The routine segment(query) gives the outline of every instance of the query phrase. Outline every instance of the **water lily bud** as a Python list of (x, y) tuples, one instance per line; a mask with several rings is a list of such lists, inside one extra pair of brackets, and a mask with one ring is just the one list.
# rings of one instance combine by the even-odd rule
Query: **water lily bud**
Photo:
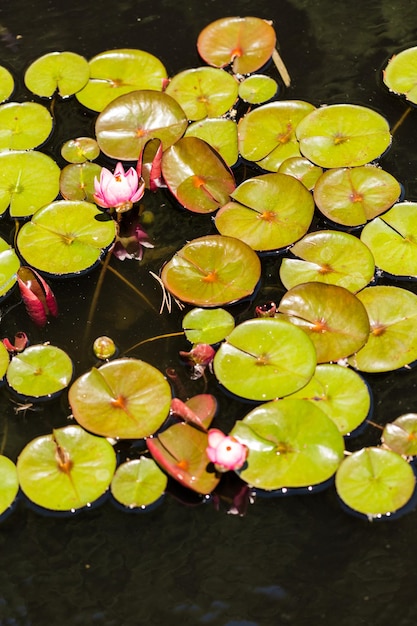
[(228, 436), (218, 429), (213, 428), (208, 431), (208, 446), (206, 449), (206, 453), (210, 461), (213, 462), (218, 471), (223, 472), (230, 470), (239, 470), (244, 464), (248, 454), (248, 448), (232, 436)]
[(116, 352), (116, 346), (114, 342), (110, 337), (104, 336), (100, 336), (94, 341), (93, 346), (93, 351), (96, 357), (102, 360), (106, 360), (111, 358)]

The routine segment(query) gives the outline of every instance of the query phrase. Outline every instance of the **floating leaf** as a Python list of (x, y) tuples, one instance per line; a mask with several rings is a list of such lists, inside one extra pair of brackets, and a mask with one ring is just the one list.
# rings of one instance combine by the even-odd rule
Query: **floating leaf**
[(8, 368), (9, 364), (9, 353), (3, 342), (3, 341), (7, 341), (5, 340), (4, 340), (0, 342), (0, 379), (1, 381), (4, 377)]
[(388, 423), (385, 425), (381, 439), (384, 445), (394, 452), (408, 457), (417, 455), (417, 414), (413, 413), (407, 413), (399, 417), (392, 422)]
[(277, 82), (272, 78), (268, 76), (259, 74), (254, 74), (244, 79), (239, 85), (239, 96), (245, 101), (251, 104), (261, 104), (266, 102), (276, 95), (278, 88)]
[(93, 203), (95, 190), (94, 185), (94, 178), (100, 179), (101, 167), (97, 163), (84, 162), (86, 163), (71, 164), (63, 168), (60, 175), (60, 192), (65, 200), (80, 201), (84, 200)]
[(76, 94), (76, 98), (85, 106), (97, 112), (103, 111), (108, 104), (120, 96), (139, 90), (150, 90), (161, 91), (167, 76), (166, 68), (158, 58), (146, 51), (134, 49), (116, 49), (99, 53), (89, 61), (89, 80), (83, 89)]
[(304, 282), (319, 282), (338, 285), (345, 288), (354, 293), (366, 286), (373, 279), (375, 268), (374, 258), (368, 247), (361, 242), (357, 237), (340, 231), (326, 230), (328, 231), (316, 231), (308, 234), (292, 246), (291, 253), (298, 258), (286, 257), (282, 259), (280, 270), (280, 278), (287, 290)]
[(233, 76), (223, 70), (211, 67), (200, 67), (185, 70), (174, 76), (164, 92), (173, 97), (181, 106), (190, 121), (194, 121), (209, 117), (219, 117), (227, 112), (236, 102), (238, 95), (238, 82)]
[(286, 399), (265, 403), (251, 411), (242, 421), (237, 421), (230, 434), (247, 446), (249, 450), (247, 464), (239, 473), (241, 478), (255, 487), (267, 490), (285, 489), (293, 487), (307, 487), (325, 482), (334, 475), (343, 457), (344, 449), (343, 438), (334, 424), (317, 406), (306, 400), (285, 398)]
[(17, 468), (20, 485), (26, 496), (37, 505), (49, 510), (64, 511), (73, 511), (90, 505), (107, 491), (113, 476), (116, 465), (116, 456), (112, 446), (107, 440), (90, 434), (78, 426), (68, 426), (54, 430), (51, 434), (38, 437), (27, 444), (20, 454), (17, 463)]
[(76, 164), (94, 160), (100, 155), (100, 149), (96, 140), (90, 137), (81, 137), (69, 140), (64, 143), (61, 149), (61, 156), (70, 163)]
[(0, 66), (0, 102), (3, 102), (9, 98), (12, 94), (15, 86), (14, 79), (12, 75), (6, 67)]
[(25, 73), (24, 79), (26, 87), (36, 95), (44, 97), (51, 97), (57, 90), (61, 97), (65, 98), (81, 90), (86, 84), (89, 78), (90, 72), (88, 63), (86, 59), (78, 54), (71, 52), (54, 52), (43, 55), (30, 64)]
[(417, 295), (407, 290), (392, 286), (376, 286), (366, 288), (357, 294), (357, 298), (362, 302), (368, 314), (370, 325), (370, 333), (366, 344), (355, 354), (349, 358), (350, 365), (356, 369), (366, 372), (384, 372), (401, 368), (417, 360)]
[(224, 339), (233, 329), (235, 325), (234, 317), (226, 310), (220, 308), (208, 309), (194, 308), (187, 313), (183, 319), (182, 324), (187, 339), (194, 344), (201, 343), (214, 344)]
[(42, 277), (33, 269), (22, 265), (18, 270), (17, 277), (20, 292), (27, 311), (30, 317), (37, 325), (42, 327), (46, 324), (48, 315), (55, 317), (58, 315), (58, 306), (54, 295), (50, 287)]
[(32, 102), (28, 102), (18, 103), (13, 102), (0, 105), (0, 150), (26, 150), (35, 148), (44, 143), (51, 133), (53, 124), (52, 118), (49, 112), (43, 105)]
[(137, 439), (149, 436), (158, 430), (168, 415), (171, 401), (171, 392), (169, 384), (159, 370), (140, 360), (129, 358), (120, 358), (104, 364), (97, 369), (93, 368), (78, 378), (69, 388), (69, 400), (75, 420), (91, 432), (108, 437)]
[(214, 150), (204, 141), (196, 137), (184, 137), (178, 141), (164, 152), (162, 159), (162, 173), (165, 181), (171, 192), (180, 203), (189, 210), (198, 213), (211, 213), (227, 202), (235, 187), (234, 176)]
[(314, 188), (314, 197), (316, 205), (323, 214), (334, 222), (347, 226), (357, 226), (365, 223), (390, 208), (399, 198), (401, 191), (400, 185), (394, 177), (380, 168), (371, 166), (335, 169), (324, 172), (317, 181)]
[(15, 500), (19, 490), (19, 483), (16, 465), (7, 457), (3, 455), (0, 455), (0, 516), (6, 512)]
[(0, 154), (0, 214), (4, 213), (10, 204), (10, 216), (19, 218), (30, 216), (41, 207), (55, 199), (59, 191), (59, 182), (60, 170), (55, 161), (43, 153), (34, 151), (6, 151)]
[(378, 113), (366, 107), (349, 104), (338, 104), (322, 107), (310, 113), (297, 126), (296, 135), (299, 142), (301, 153), (315, 164), (325, 168), (332, 168), (362, 166), (372, 161), (381, 155), (390, 146), (391, 137), (387, 120)]
[(369, 334), (369, 322), (366, 310), (359, 298), (343, 287), (316, 282), (297, 285), (288, 291), (281, 300), (278, 311), (286, 315), (291, 322), (306, 332), (311, 339), (316, 349), (318, 363), (336, 361), (352, 354), (361, 348), (367, 341)]
[(405, 95), (406, 99), (414, 104), (417, 104), (417, 47), (410, 47), (392, 56), (383, 72), (383, 82), (391, 91), (397, 94)]
[(139, 459), (134, 459), (126, 462), (118, 467), (112, 480), (111, 487), (111, 492), (113, 496), (117, 501), (130, 509), (139, 508), (143, 509), (156, 501), (164, 494), (167, 483), (167, 477), (159, 468), (155, 461), (142, 455)]
[(307, 231), (312, 221), (314, 210), (314, 202), (311, 194), (302, 183), (290, 176), (276, 173), (271, 173), (248, 179), (241, 184), (231, 194), (233, 201), (224, 205), (217, 214), (215, 220), (216, 227), (222, 235), (238, 238), (256, 250), (262, 251), (275, 250), (286, 246), (301, 238)]
[(409, 202), (404, 202), (397, 204), (382, 216), (374, 219), (365, 226), (361, 234), (361, 239), (369, 248), (374, 256), (377, 267), (393, 275), (417, 277), (417, 203)]
[(70, 382), (73, 374), (73, 365), (69, 356), (60, 348), (47, 344), (31, 345), (23, 351), (13, 356), (8, 367), (6, 378), (9, 386), (20, 395), (29, 398), (49, 398), (65, 389)]
[(17, 272), (20, 266), (20, 261), (14, 250), (4, 239), (0, 238), (0, 298), (8, 294), (9, 292), (15, 284), (17, 279)]
[(17, 247), (27, 264), (40, 270), (52, 274), (63, 275), (79, 273), (91, 269), (97, 262), (108, 246), (113, 242), (116, 232), (116, 224), (112, 219), (98, 220), (97, 217), (103, 215), (96, 206), (89, 202), (63, 201), (57, 201), (45, 206), (34, 214), (31, 221), (23, 225), (18, 234), (17, 241)]
[(314, 374), (316, 363), (316, 353), (312, 342), (305, 333), (281, 317), (248, 320), (238, 325), (228, 336), (226, 341), (222, 343), (214, 358), (214, 373), (221, 384), (229, 391), (238, 396), (252, 400), (264, 401), (288, 395), (305, 386)]
[(317, 405), (336, 425), (342, 435), (347, 435), (360, 426), (369, 415), (371, 404), (370, 390), (364, 379), (352, 369), (335, 364), (322, 364), (317, 366), (313, 376), (306, 386), (294, 393), (290, 397), (306, 399)]
[(217, 151), (225, 162), (229, 167), (233, 166), (237, 161), (239, 156), (238, 149), (238, 135), (236, 122), (230, 119), (222, 118), (208, 118), (190, 124), (187, 128), (184, 137), (196, 137), (204, 141)]
[(215, 67), (224, 67), (231, 63), (234, 73), (245, 74), (254, 72), (263, 66), (271, 57), (276, 45), (276, 37), (275, 32), (270, 22), (256, 17), (227, 17), (215, 21), (206, 26), (200, 33), (197, 40), (197, 50), (206, 63)]
[[(214, 307), (238, 301), (252, 294), (260, 278), (261, 268), (259, 259), (255, 252), (244, 243), (234, 238), (217, 235), (212, 235), (195, 239), (188, 243), (163, 267), (161, 277), (165, 286), (175, 297), (198, 306)], [(245, 272), (241, 273), (244, 266)]]
[(178, 103), (169, 95), (150, 90), (140, 90), (120, 96), (108, 104), (97, 118), (95, 130), (97, 141), (101, 149), (106, 155), (118, 160), (137, 160), (147, 142), (153, 139), (160, 139), (164, 150), (179, 140), (187, 126), (187, 119), (185, 114)]
[(336, 488), (339, 496), (344, 503), (353, 510), (364, 514), (372, 518), (394, 512), (403, 507), (410, 499), (415, 489), (415, 478), (412, 468), (401, 456), (391, 451), (376, 447), (368, 447), (355, 452), (344, 459), (336, 474)]
[(286, 174), (293, 176), (303, 183), (307, 189), (312, 190), (323, 171), (322, 168), (315, 165), (308, 160), (300, 156), (301, 157), (291, 157), (282, 162), (278, 169), (278, 173)]

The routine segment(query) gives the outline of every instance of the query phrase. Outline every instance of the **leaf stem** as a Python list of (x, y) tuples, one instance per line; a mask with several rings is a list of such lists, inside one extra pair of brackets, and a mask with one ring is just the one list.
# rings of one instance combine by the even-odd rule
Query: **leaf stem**
[(128, 348), (128, 349), (123, 352), (123, 354), (125, 354), (133, 350), (138, 347), (147, 343), (162, 339), (170, 338), (185, 335), (184, 331), (176, 331), (178, 332), (169, 333), (151, 337), (141, 341)]
[(412, 110), (412, 106), (408, 106), (408, 107), (404, 112), (400, 118), (391, 129), (391, 135), (394, 135), (397, 130), (402, 124), (405, 120)]

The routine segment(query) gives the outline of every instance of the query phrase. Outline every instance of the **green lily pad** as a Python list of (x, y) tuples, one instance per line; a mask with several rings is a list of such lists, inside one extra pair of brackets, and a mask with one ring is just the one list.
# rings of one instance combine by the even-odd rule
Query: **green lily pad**
[(27, 264), (37, 269), (51, 274), (64, 275), (75, 274), (89, 270), (96, 264), (114, 239), (116, 234), (116, 224), (112, 219), (98, 220), (97, 217), (104, 214), (92, 203), (80, 201), (63, 201), (54, 202), (45, 206), (34, 214), (31, 221), (24, 224), (18, 233), (17, 242), (17, 247)]
[(2, 342), (0, 342), (0, 379), (1, 381), (4, 377), (8, 368), (10, 360), (10, 356), (7, 350)]
[(193, 344), (200, 343), (214, 344), (224, 339), (233, 329), (235, 325), (234, 317), (227, 311), (221, 308), (207, 309), (197, 308), (193, 308), (183, 317), (182, 325), (187, 339)]
[(369, 388), (364, 379), (352, 369), (335, 364), (322, 364), (317, 366), (314, 375), (305, 387), (290, 396), (292, 398), (300, 398), (308, 400), (319, 407), (336, 425), (342, 435), (347, 435), (360, 426), (368, 416), (371, 405), (371, 397)]
[(349, 364), (356, 369), (366, 372), (384, 372), (399, 369), (417, 360), (417, 296), (408, 290), (397, 287), (382, 286), (368, 287), (357, 294), (357, 298), (361, 301), (367, 312), (370, 324), (370, 333), (366, 344), (357, 352), (349, 358)]
[(43, 105), (32, 102), (27, 102), (19, 103), (11, 102), (9, 103), (0, 105), (0, 150), (27, 150), (35, 148), (44, 143), (52, 131), (53, 121), (49, 112)]
[(373, 254), (377, 267), (384, 271), (396, 276), (409, 276), (417, 278), (417, 203), (409, 202), (404, 202), (397, 204), (382, 216), (374, 219), (365, 226), (360, 236), (362, 241), (366, 244)]
[(197, 40), (197, 48), (200, 55), (206, 63), (215, 67), (224, 67), (231, 64), (234, 74), (248, 74), (256, 71), (264, 65), (271, 57), (276, 45), (276, 37), (274, 29), (269, 21), (255, 17), (226, 17), (215, 21), (207, 25), (200, 33)]
[(301, 153), (315, 164), (325, 168), (332, 168), (362, 166), (376, 159), (390, 146), (391, 137), (387, 120), (378, 113), (364, 106), (348, 104), (337, 104), (322, 107), (310, 113), (297, 126), (296, 135), (300, 145)]
[(374, 276), (375, 268), (374, 258), (369, 248), (353, 235), (339, 231), (326, 230), (328, 231), (316, 231), (308, 234), (292, 246), (291, 253), (298, 258), (286, 257), (282, 259), (280, 270), (280, 278), (287, 290), (299, 284), (309, 282), (319, 282), (341, 286), (355, 293), (370, 283)]
[(56, 90), (63, 99), (70, 96), (82, 89), (86, 84), (90, 75), (90, 71), (88, 63), (86, 59), (80, 55), (73, 52), (64, 51), (66, 52), (54, 52), (43, 55), (30, 64), (25, 73), (24, 80), (26, 87), (36, 95), (44, 97), (52, 97)]
[(238, 238), (256, 250), (261, 251), (275, 250), (286, 246), (301, 238), (307, 232), (312, 220), (314, 212), (314, 202), (311, 194), (301, 182), (290, 176), (284, 174), (270, 173), (246, 180), (231, 193), (233, 201), (226, 204), (220, 209), (215, 218), (216, 229), (223, 235)]
[(37, 505), (46, 509), (58, 511), (73, 511), (90, 505), (106, 492), (111, 482), (116, 465), (116, 457), (113, 447), (106, 439), (89, 434), (77, 425), (56, 429), (51, 434), (40, 436), (28, 443), (18, 457), (17, 468), (20, 485), (26, 496)]
[(221, 69), (206, 66), (184, 70), (174, 76), (169, 83), (165, 91), (179, 103), (190, 121), (196, 121), (207, 117), (212, 118), (219, 117), (226, 113), (235, 103), (238, 97), (238, 82), (232, 75)]
[(385, 425), (381, 439), (384, 445), (394, 452), (401, 455), (409, 457), (417, 455), (417, 414), (413, 413), (407, 413), (399, 417), (392, 422), (388, 423)]
[(96, 140), (90, 137), (80, 137), (78, 138), (69, 140), (64, 143), (61, 149), (61, 154), (64, 159), (70, 163), (76, 164), (94, 160), (100, 155), (100, 149)]
[(366, 310), (359, 298), (343, 287), (316, 282), (311, 282), (297, 285), (288, 291), (281, 300), (278, 311), (287, 316), (288, 320), (304, 331), (311, 339), (316, 349), (317, 355), (317, 362), (321, 363), (343, 359), (359, 350), (368, 341), (369, 331), (369, 322)]
[(164, 152), (162, 159), (162, 173), (165, 181), (172, 194), (185, 208), (196, 213), (211, 213), (227, 202), (235, 187), (235, 181), (232, 173), (219, 156), (205, 141), (196, 137), (184, 137), (178, 141)]
[(278, 84), (274, 79), (268, 76), (260, 74), (254, 74), (244, 79), (239, 85), (239, 96), (246, 102), (253, 104), (263, 104), (275, 96), (278, 90)]
[(293, 176), (305, 185), (306, 188), (310, 190), (314, 189), (316, 183), (323, 171), (322, 168), (315, 165), (305, 158), (300, 156), (301, 157), (291, 157), (282, 162), (278, 169), (278, 173), (286, 174)]
[(30, 216), (41, 207), (55, 199), (59, 191), (59, 183), (60, 169), (53, 159), (43, 153), (34, 151), (5, 151), (0, 154), (0, 216), (10, 206), (10, 213), (11, 217), (21, 218)]
[(183, 485), (201, 494), (210, 494), (219, 483), (219, 477), (214, 471), (208, 471), (209, 460), (205, 452), (208, 445), (208, 434), (184, 422), (172, 425), (157, 436), (147, 439), (147, 446), (156, 462), (172, 477)]
[(237, 421), (230, 434), (247, 446), (249, 450), (247, 464), (239, 473), (241, 478), (255, 487), (267, 490), (307, 487), (323, 483), (334, 475), (343, 457), (344, 449), (343, 438), (336, 426), (319, 408), (307, 400), (286, 398), (286, 399), (266, 403), (254, 409), (241, 421)]
[(0, 66), (0, 102), (6, 101), (12, 94), (15, 88), (15, 84), (13, 76), (6, 67)]
[(102, 168), (97, 163), (92, 163), (88, 162), (74, 164), (72, 163), (66, 166), (61, 170), (60, 179), (60, 190), (61, 194), (65, 200), (78, 201), (86, 200), (87, 202), (94, 203), (94, 192), (95, 194), (94, 181), (95, 178), (100, 179), (100, 175)]
[(219, 153), (222, 158), (229, 167), (233, 166), (237, 161), (239, 156), (238, 149), (238, 138), (237, 125), (234, 120), (223, 118), (207, 118), (192, 123), (188, 126), (184, 135), (186, 137), (197, 137), (207, 143)]
[(89, 80), (83, 89), (76, 94), (76, 98), (86, 107), (98, 112), (103, 111), (112, 101), (121, 96), (139, 90), (149, 90), (162, 91), (163, 85), (167, 77), (166, 69), (158, 58), (146, 51), (135, 49), (116, 49), (99, 53), (89, 61)]
[[(176, 298), (201, 307), (214, 307), (235, 302), (249, 296), (254, 292), (261, 275), (261, 268), (259, 259), (255, 252), (243, 242), (235, 238), (212, 235), (195, 239), (188, 243), (171, 258), (163, 267), (161, 277), (165, 286)], [(244, 266), (245, 272), (241, 273)]]
[(6, 512), (15, 500), (19, 490), (19, 483), (16, 465), (7, 457), (3, 455), (0, 455), (0, 515)]
[(296, 100), (274, 102), (260, 106), (246, 114), (238, 123), (239, 143), (239, 151), (243, 158), (257, 162), (263, 169), (276, 172), (281, 164), (288, 158), (301, 156), (299, 145), (295, 131), (302, 119), (316, 109), (314, 106), (307, 102)]
[(401, 456), (391, 451), (376, 447), (369, 447), (360, 450), (346, 457), (336, 473), (336, 489), (341, 500), (350, 508), (371, 518), (393, 513), (402, 507), (410, 500), (415, 488), (415, 478), (412, 468)]
[(140, 360), (129, 358), (120, 358), (106, 363), (98, 368), (93, 368), (73, 382), (69, 390), (69, 400), (73, 414), (78, 423), (91, 432), (108, 437), (137, 439), (149, 436), (156, 432), (168, 416), (171, 399), (171, 388), (164, 376), (154, 367)]
[(188, 124), (185, 113), (175, 99), (165, 93), (149, 90), (137, 90), (112, 100), (98, 116), (95, 127), (96, 137), (100, 148), (106, 155), (115, 159), (136, 161), (147, 143), (153, 139), (160, 139), (164, 151), (181, 138)]
[(9, 292), (15, 284), (17, 279), (17, 272), (20, 266), (20, 261), (14, 250), (4, 239), (0, 238), (0, 298), (8, 294)]
[(305, 333), (281, 317), (248, 320), (238, 325), (228, 336), (226, 341), (222, 343), (215, 356), (213, 363), (215, 376), (227, 390), (238, 396), (255, 401), (264, 401), (286, 396), (305, 386), (314, 374), (316, 363), (316, 353), (312, 342)]
[(73, 374), (73, 364), (67, 353), (58, 347), (46, 344), (28, 346), (24, 351), (13, 356), (8, 367), (6, 377), (8, 385), (18, 394), (27, 398), (44, 399), (49, 398), (60, 392), (68, 386)]
[(392, 56), (383, 72), (383, 82), (391, 91), (397, 94), (405, 95), (406, 99), (414, 104), (417, 104), (417, 47), (410, 47)]
[(153, 459), (143, 456), (138, 459), (134, 459), (126, 462), (118, 467), (112, 480), (111, 487), (111, 492), (114, 498), (120, 503), (130, 509), (139, 508), (143, 509), (157, 501), (164, 494), (167, 483), (167, 476), (159, 468)]
[(359, 226), (379, 215), (391, 207), (398, 199), (401, 193), (400, 183), (392, 175), (377, 167), (367, 166), (352, 168), (343, 168), (325, 171), (317, 181), (314, 188), (314, 197), (316, 205), (323, 214), (334, 222), (347, 226)]

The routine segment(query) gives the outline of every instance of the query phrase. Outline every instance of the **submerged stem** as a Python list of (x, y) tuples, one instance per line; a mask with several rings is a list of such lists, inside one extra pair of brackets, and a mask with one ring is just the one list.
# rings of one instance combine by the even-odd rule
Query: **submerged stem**
[(0, 455), (3, 455), (6, 445), (8, 436), (8, 420), (7, 417), (4, 421), (4, 429), (0, 447)]
[(86, 345), (88, 341), (92, 322), (97, 304), (100, 293), (104, 280), (107, 269), (109, 265), (112, 253), (112, 248), (110, 248), (102, 264), (102, 268), (99, 277), (93, 296), (90, 307), (86, 324), (84, 338), (84, 345)]
[(272, 59), (286, 87), (289, 87), (291, 83), (291, 79), (289, 75), (288, 71), (277, 49), (275, 48), (272, 54)]
[(184, 331), (176, 331), (178, 332), (169, 333), (151, 337), (143, 340), (137, 343), (125, 350), (123, 354), (125, 354), (133, 350), (138, 347), (147, 343), (161, 339), (171, 338), (174, 337), (181, 336), (185, 334)]
[(408, 106), (408, 107), (404, 112), (400, 118), (391, 129), (391, 135), (393, 135), (402, 124), (405, 120), (412, 110), (412, 106)]

